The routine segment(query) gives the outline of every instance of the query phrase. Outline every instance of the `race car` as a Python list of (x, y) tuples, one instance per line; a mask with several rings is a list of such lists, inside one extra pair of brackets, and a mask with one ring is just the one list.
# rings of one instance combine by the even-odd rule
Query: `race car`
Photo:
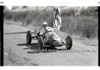
[(36, 35), (32, 36), (32, 32), (31, 31), (27, 31), (26, 36), (26, 41), (27, 45), (31, 44), (33, 38), (34, 39), (38, 40), (38, 45), (39, 49), (43, 49), (45, 47), (63, 47), (61, 46), (65, 45), (67, 50), (70, 50), (72, 47), (72, 42), (73, 44), (71, 36), (69, 35), (66, 36), (65, 41), (59, 40), (61, 41), (57, 41), (56, 39), (56, 43), (55, 45), (55, 41), (51, 39), (47, 39), (46, 36), (47, 35), (48, 37), (47, 33), (43, 34), (40, 34), (40, 32), (37, 32), (35, 29), (35, 34)]

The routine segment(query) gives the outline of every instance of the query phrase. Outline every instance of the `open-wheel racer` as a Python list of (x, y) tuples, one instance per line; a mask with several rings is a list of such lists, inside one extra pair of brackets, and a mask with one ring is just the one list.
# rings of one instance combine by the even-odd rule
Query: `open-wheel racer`
[(27, 44), (31, 44), (32, 38), (34, 39), (35, 37), (38, 41), (38, 45), (39, 49), (43, 49), (43, 48), (48, 46), (51, 47), (60, 47), (64, 45), (66, 45), (66, 49), (69, 50), (72, 48), (72, 38), (68, 35), (65, 39), (65, 41), (62, 41), (60, 37), (57, 35), (52, 27), (48, 27), (48, 26), (47, 22), (44, 22), (42, 27), (40, 29), (38, 33), (36, 30), (36, 35), (34, 36), (33, 37), (31, 31), (27, 31), (26, 38), (26, 40)]

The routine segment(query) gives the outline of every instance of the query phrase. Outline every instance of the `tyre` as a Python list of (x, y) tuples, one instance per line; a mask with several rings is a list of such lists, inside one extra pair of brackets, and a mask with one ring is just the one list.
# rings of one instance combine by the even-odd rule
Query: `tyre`
[(69, 50), (72, 48), (72, 38), (68, 35), (66, 39), (65, 38), (66, 42), (66, 49)]
[(27, 44), (31, 44), (31, 39), (32, 41), (31, 35), (31, 31), (27, 31), (26, 38), (26, 42)]
[(39, 49), (43, 49), (44, 45), (43, 38), (44, 37), (40, 36), (38, 38), (38, 45)]

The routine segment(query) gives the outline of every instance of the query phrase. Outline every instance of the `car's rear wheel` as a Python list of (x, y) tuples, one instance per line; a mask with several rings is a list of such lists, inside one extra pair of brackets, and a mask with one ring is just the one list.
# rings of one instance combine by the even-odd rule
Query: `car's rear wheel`
[(65, 38), (66, 42), (66, 49), (69, 50), (72, 48), (72, 38), (68, 35), (66, 39)]
[(27, 44), (31, 44), (31, 39), (32, 41), (31, 35), (31, 31), (27, 31), (26, 38), (26, 42)]

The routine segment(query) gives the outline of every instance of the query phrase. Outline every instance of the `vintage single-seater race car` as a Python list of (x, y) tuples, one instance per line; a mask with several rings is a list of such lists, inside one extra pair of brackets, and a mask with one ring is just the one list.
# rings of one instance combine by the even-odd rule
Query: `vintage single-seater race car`
[[(33, 36), (32, 37), (32, 32), (31, 31), (27, 31), (26, 38), (26, 42), (28, 45), (31, 44), (32, 39), (37, 39), (38, 41), (38, 45), (39, 49), (43, 49), (45, 47), (60, 47), (64, 45), (65, 45), (67, 50), (70, 50), (72, 47), (72, 39), (70, 35), (66, 36), (65, 41), (64, 42), (60, 40), (60, 41), (55, 40), (57, 41), (55, 41), (51, 39), (46, 39), (45, 37), (47, 33), (43, 34), (40, 34), (40, 32), (35, 31), (35, 35)], [(56, 44), (53, 43), (56, 42)]]

